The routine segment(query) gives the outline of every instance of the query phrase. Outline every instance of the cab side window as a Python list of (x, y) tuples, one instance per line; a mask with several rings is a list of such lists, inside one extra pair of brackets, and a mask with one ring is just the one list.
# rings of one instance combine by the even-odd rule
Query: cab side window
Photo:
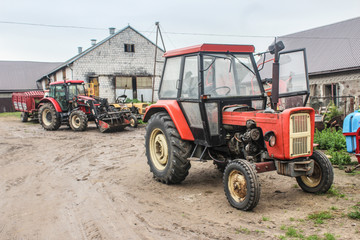
[(192, 56), (190, 57), (186, 57), (185, 60), (184, 72), (183, 77), (182, 86), (181, 97), (185, 99), (198, 99), (199, 97), (198, 84), (198, 67), (197, 56)]
[(179, 80), (181, 63), (181, 57), (175, 57), (173, 58), (168, 58), (166, 61), (165, 69), (161, 84), (159, 95), (160, 98), (176, 98), (177, 96), (177, 85)]

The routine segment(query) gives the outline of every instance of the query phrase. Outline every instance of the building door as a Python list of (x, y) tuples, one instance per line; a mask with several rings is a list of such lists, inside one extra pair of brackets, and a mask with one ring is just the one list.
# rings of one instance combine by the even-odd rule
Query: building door
[(99, 96), (99, 84), (98, 77), (91, 77), (89, 78), (89, 82), (92, 86), (93, 85), (94, 90), (94, 94), (95, 96)]

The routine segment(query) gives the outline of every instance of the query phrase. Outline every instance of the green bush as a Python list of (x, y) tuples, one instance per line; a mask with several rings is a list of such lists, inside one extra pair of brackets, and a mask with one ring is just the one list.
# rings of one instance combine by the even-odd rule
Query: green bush
[(329, 150), (328, 154), (329, 153), (332, 157), (330, 160), (332, 164), (339, 165), (346, 165), (351, 163), (351, 158), (350, 156), (345, 150), (341, 150), (337, 151)]
[(332, 151), (341, 150), (346, 150), (346, 141), (345, 137), (342, 133), (341, 129), (337, 130), (334, 128), (326, 128), (322, 131), (315, 130), (314, 140), (314, 144), (315, 143), (319, 144), (318, 148), (324, 150), (334, 150)]

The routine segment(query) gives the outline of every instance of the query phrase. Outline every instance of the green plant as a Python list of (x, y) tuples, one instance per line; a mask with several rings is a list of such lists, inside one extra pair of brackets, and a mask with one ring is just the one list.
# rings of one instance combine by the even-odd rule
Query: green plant
[(355, 206), (351, 207), (355, 210), (353, 211), (349, 213), (348, 212), (348, 217), (352, 219), (355, 219), (360, 220), (360, 203), (358, 202)]
[(332, 151), (341, 150), (346, 150), (346, 139), (341, 130), (337, 130), (334, 128), (326, 128), (322, 131), (315, 130), (314, 140), (314, 144), (315, 143), (319, 144), (318, 149), (329, 150), (334, 150)]
[(4, 113), (0, 113), (0, 117), (4, 117), (11, 116), (20, 117), (21, 113), (22, 112), (2, 112)]
[(333, 216), (330, 212), (326, 211), (322, 211), (324, 212), (315, 213), (308, 215), (308, 219), (314, 220), (314, 223), (318, 224), (322, 224), (325, 222), (322, 220), (327, 219), (332, 219), (333, 217)]
[(334, 235), (329, 233), (326, 233), (324, 234), (325, 238), (323, 239), (328, 240), (335, 240), (336, 239)]
[(329, 152), (328, 152), (332, 157), (330, 159), (331, 163), (337, 165), (341, 166), (342, 165), (346, 165), (351, 163), (351, 158), (349, 154), (344, 150), (337, 150), (339, 151), (333, 150), (329, 150)]
[(339, 109), (334, 103), (333, 100), (328, 106), (327, 111), (328, 109), (328, 112), (324, 114), (324, 120), (325, 122), (329, 122), (332, 118), (342, 115), (342, 113)]
[(339, 190), (333, 186), (331, 186), (329, 190), (325, 193), (329, 196), (327, 197), (331, 197), (344, 198), (345, 196), (345, 194), (339, 192)]
[(271, 219), (268, 217), (263, 216), (262, 219), (264, 221), (269, 221)]
[(305, 237), (302, 234), (298, 233), (298, 230), (292, 227), (288, 227), (287, 230), (287, 232), (285, 234), (286, 236), (294, 238), (298, 238), (302, 239)]

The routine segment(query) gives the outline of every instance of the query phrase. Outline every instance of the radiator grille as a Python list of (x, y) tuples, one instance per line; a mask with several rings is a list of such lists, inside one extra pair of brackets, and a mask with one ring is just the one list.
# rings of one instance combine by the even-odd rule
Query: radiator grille
[(307, 113), (298, 113), (296, 114), (292, 114), (290, 118), (290, 153), (291, 157), (302, 155), (309, 154), (311, 149), (310, 147), (311, 141), (311, 134), (310, 129), (311, 131), (310, 115)]

